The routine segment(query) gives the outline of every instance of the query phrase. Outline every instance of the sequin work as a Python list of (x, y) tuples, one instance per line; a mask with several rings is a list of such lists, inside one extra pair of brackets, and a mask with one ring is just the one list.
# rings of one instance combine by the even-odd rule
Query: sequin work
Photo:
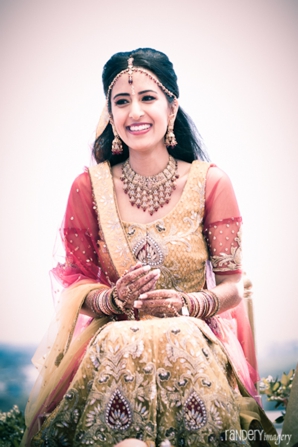
[[(235, 399), (236, 395), (229, 383), (227, 375), (227, 359), (212, 333), (203, 321), (181, 316), (178, 322), (175, 318), (117, 322), (106, 326), (97, 336), (89, 348), (80, 368), (72, 383), (72, 387), (32, 443), (33, 447), (46, 445), (46, 439), (51, 439), (53, 445), (71, 445), (75, 447), (86, 445), (102, 445), (112, 447), (122, 439), (132, 437), (154, 442), (158, 447), (164, 439), (168, 439), (174, 447), (183, 445), (193, 447), (208, 444), (208, 437), (220, 438), (222, 432), (232, 427), (240, 430), (238, 409)], [(232, 444), (245, 446), (246, 442)], [(227, 441), (226, 446), (232, 445)]]
[(106, 408), (105, 417), (106, 424), (113, 430), (127, 430), (130, 426), (132, 422), (132, 416), (129, 403), (119, 390), (117, 389), (112, 395), (110, 400)]
[(192, 165), (188, 180), (186, 184), (180, 200), (174, 209), (163, 218), (148, 224), (135, 224), (123, 222), (129, 245), (135, 257), (145, 265), (150, 265), (161, 270), (161, 275), (156, 287), (168, 289), (173, 288), (180, 291), (188, 291), (199, 290), (203, 287), (205, 280), (205, 264), (208, 257), (208, 252), (206, 242), (203, 236), (203, 228), (204, 202), (206, 174), (209, 164), (195, 161)]
[[(138, 438), (159, 447), (164, 440), (168, 439), (173, 447), (201, 447), (209, 444), (221, 445), (222, 433), (230, 429), (241, 430), (237, 398), (239, 394), (235, 389), (229, 362), (216, 336), (204, 321), (188, 317), (158, 319), (145, 315), (141, 321), (113, 321), (96, 330), (68, 390), (58, 406), (46, 420), (41, 429), (31, 442), (32, 447), (51, 446), (72, 446), (99, 445), (110, 447), (127, 438)], [(208, 258), (208, 239), (216, 234), (203, 237), (203, 223), (205, 200), (205, 182), (209, 164), (197, 161), (192, 164), (188, 179), (179, 202), (165, 217), (145, 225), (120, 221), (113, 199), (111, 177), (103, 162), (92, 169), (92, 183), (97, 212), (99, 216), (100, 252), (107, 265), (113, 265), (120, 275), (137, 259), (162, 271), (156, 287), (188, 292), (200, 290), (205, 284), (205, 265)], [(218, 267), (224, 258), (223, 267), (233, 270), (238, 261), (233, 252), (222, 251), (211, 256), (219, 256)], [(248, 445), (245, 440), (225, 441), (225, 446), (244, 447)], [(232, 249), (238, 250), (237, 240)], [(112, 262), (105, 258), (107, 251)]]

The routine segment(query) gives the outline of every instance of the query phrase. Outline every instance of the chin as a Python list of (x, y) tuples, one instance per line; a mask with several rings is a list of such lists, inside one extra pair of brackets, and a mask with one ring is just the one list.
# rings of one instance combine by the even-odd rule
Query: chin
[(140, 144), (142, 143), (132, 145), (128, 145), (130, 151), (131, 150), (137, 152), (141, 152), (145, 153), (146, 152), (150, 152), (160, 150), (166, 150), (167, 152), (167, 149), (163, 141), (162, 144), (158, 143), (150, 144)]

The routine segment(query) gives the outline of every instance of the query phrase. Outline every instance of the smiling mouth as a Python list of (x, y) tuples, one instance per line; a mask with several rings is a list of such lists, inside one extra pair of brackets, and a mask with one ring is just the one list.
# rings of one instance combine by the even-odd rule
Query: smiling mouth
[(146, 130), (150, 128), (152, 126), (149, 124), (139, 124), (141, 125), (136, 125), (128, 126), (128, 130), (132, 131), (133, 132), (138, 132)]

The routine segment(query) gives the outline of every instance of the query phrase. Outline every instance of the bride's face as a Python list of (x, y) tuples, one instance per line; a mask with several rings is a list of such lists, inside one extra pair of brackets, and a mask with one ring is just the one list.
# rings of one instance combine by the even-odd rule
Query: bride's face
[(173, 111), (165, 95), (155, 82), (143, 73), (137, 72), (133, 74), (133, 85), (128, 84), (128, 74), (123, 74), (116, 82), (111, 92), (111, 103), (112, 119), (117, 132), (120, 137), (127, 145), (131, 149), (141, 151), (153, 150), (159, 147), (165, 147), (164, 140), (170, 115)]

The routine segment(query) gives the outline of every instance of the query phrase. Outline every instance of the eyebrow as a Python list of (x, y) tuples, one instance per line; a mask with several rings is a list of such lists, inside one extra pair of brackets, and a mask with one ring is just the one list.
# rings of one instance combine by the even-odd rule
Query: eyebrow
[[(146, 90), (145, 90), (138, 92), (139, 95), (142, 94), (150, 92), (152, 92), (156, 94), (157, 94), (157, 91), (150, 89)], [(120, 94), (116, 94), (113, 98), (114, 101), (118, 96), (130, 96), (130, 93), (118, 93)]]

